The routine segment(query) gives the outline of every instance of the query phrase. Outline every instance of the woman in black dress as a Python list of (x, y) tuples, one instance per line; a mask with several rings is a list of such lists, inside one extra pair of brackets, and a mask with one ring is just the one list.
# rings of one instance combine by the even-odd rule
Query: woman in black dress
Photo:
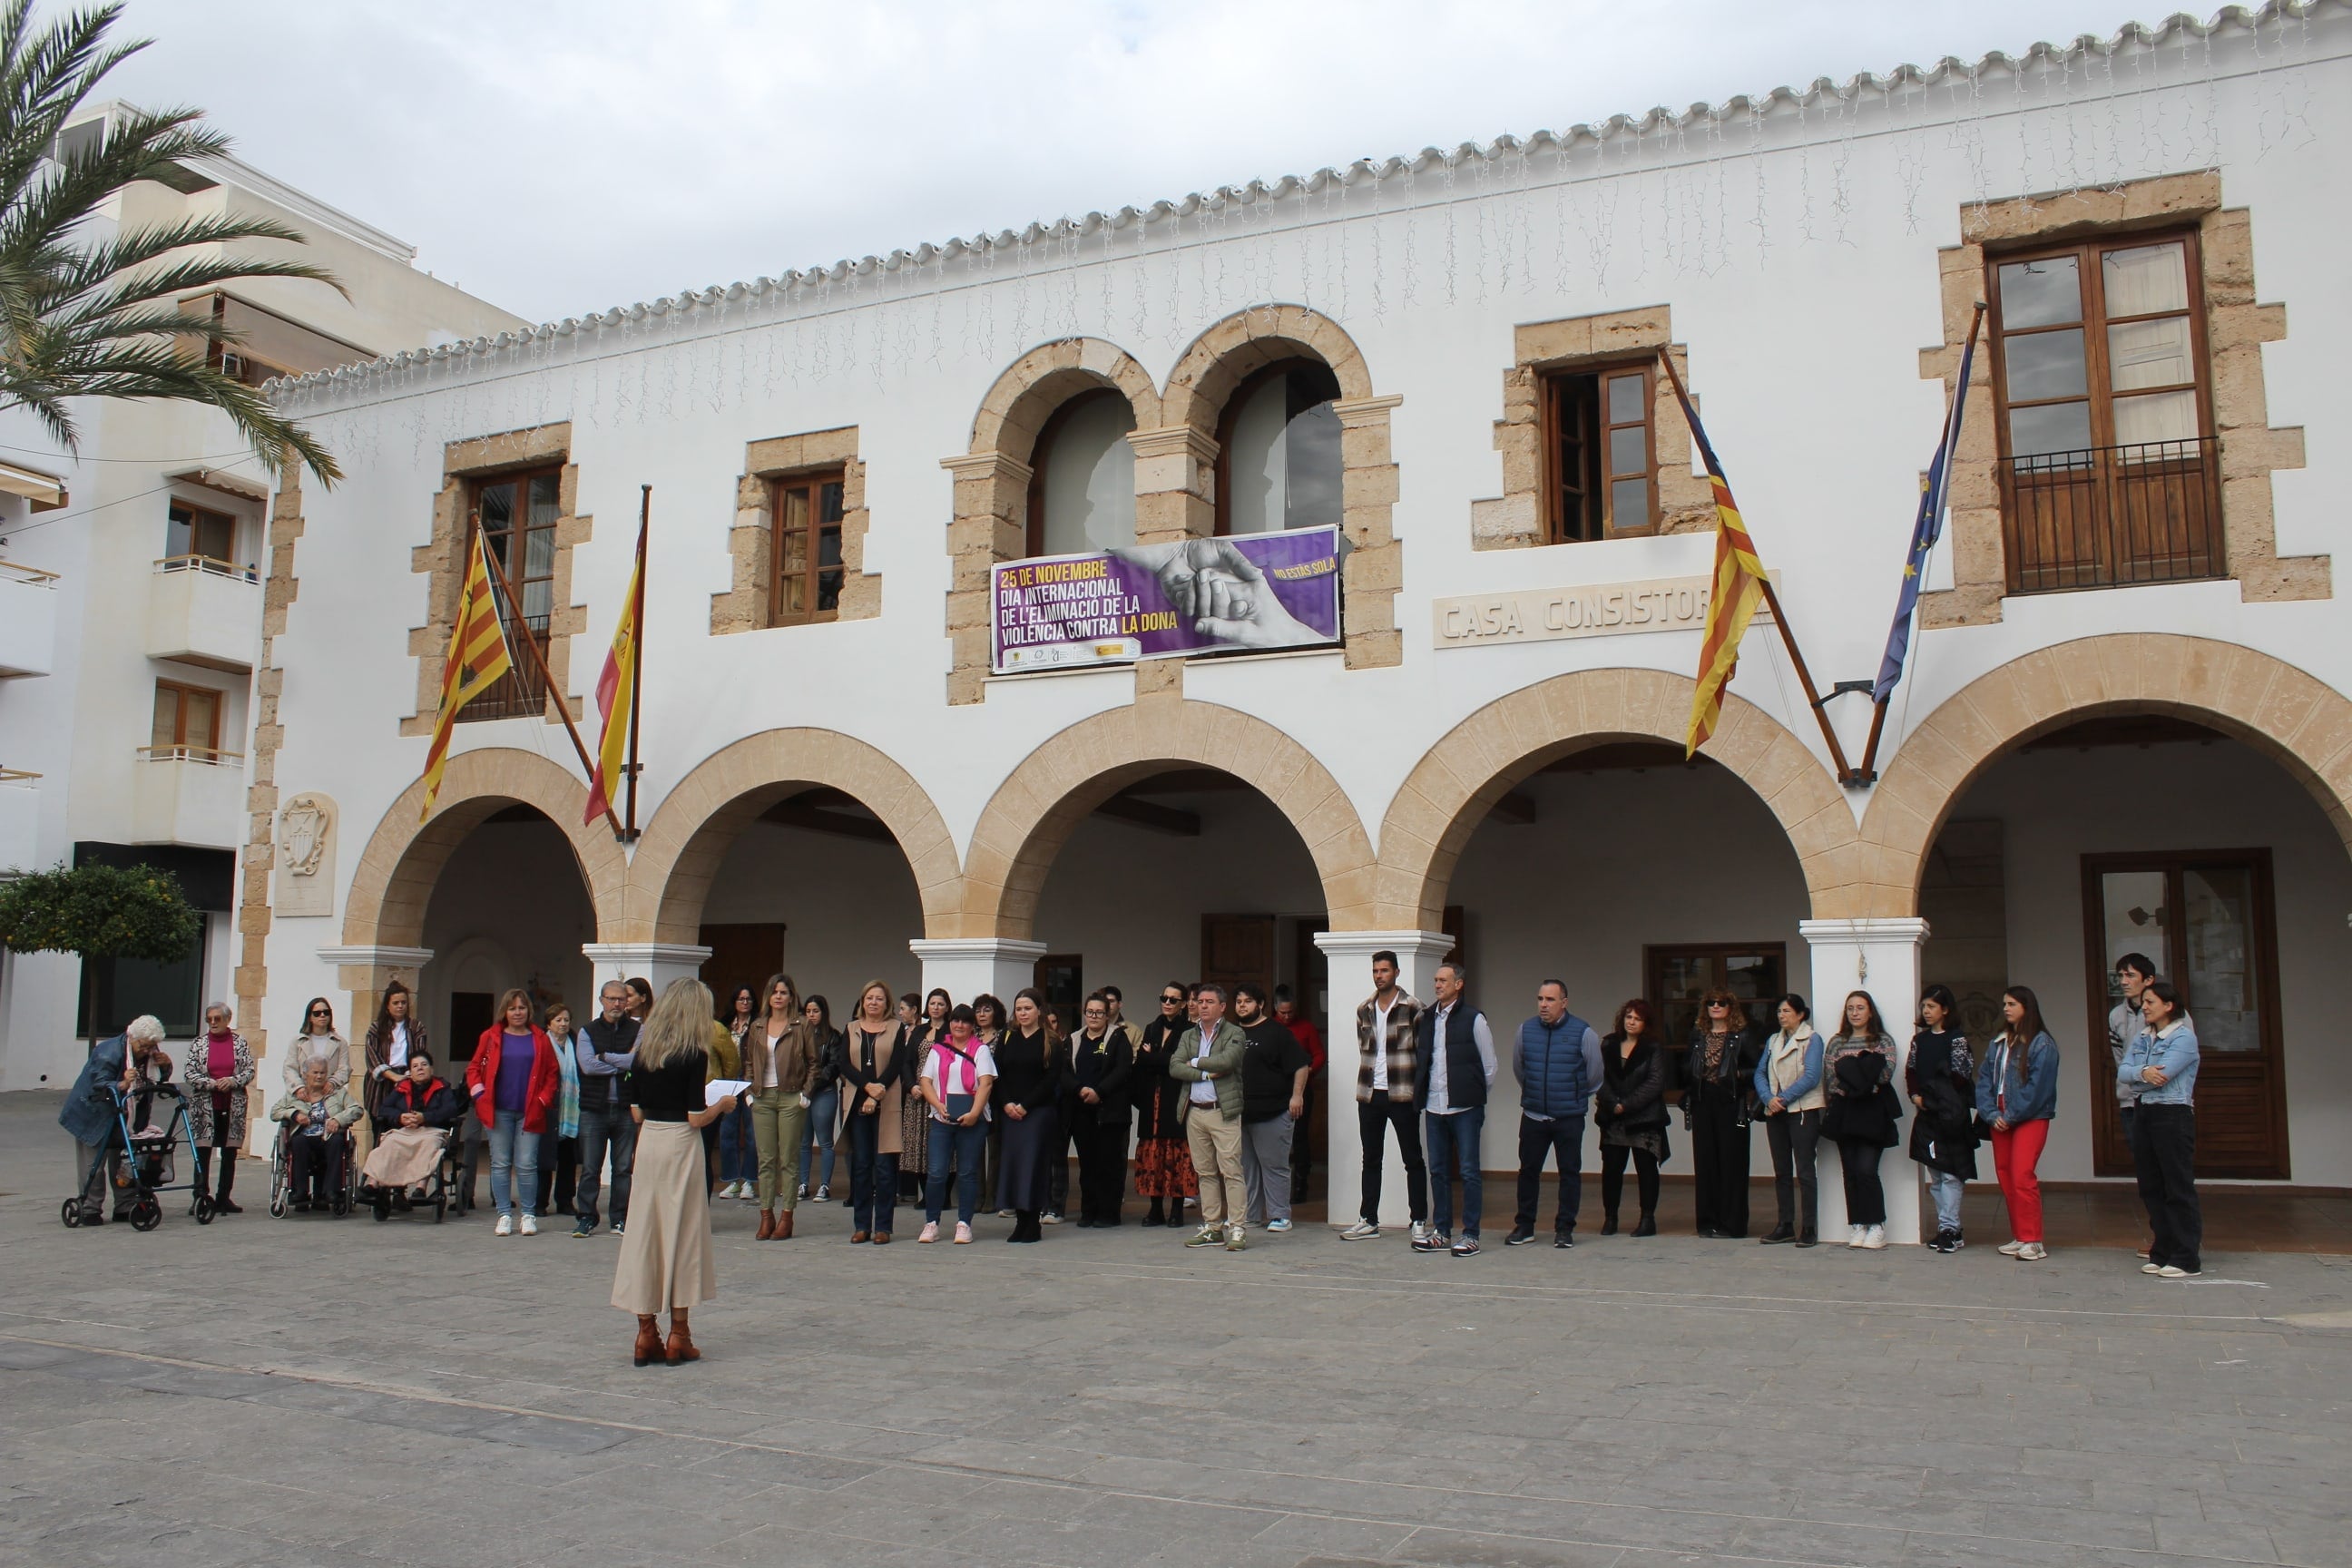
[(999, 1173), (999, 1200), (1013, 1211), (1016, 1223), (1009, 1242), (1035, 1242), (1042, 1238), (1039, 1216), (1049, 1199), (1048, 1157), (1060, 1152), (1059, 1107), (1066, 1069), (1064, 1055), (1046, 1021), (1043, 994), (1032, 987), (1018, 992), (1012, 1007), (1012, 1025), (993, 1044), (997, 1075), (992, 1103), (1003, 1112), (1002, 1154)]
[(1635, 1164), (1641, 1213), (1633, 1235), (1638, 1238), (1654, 1236), (1660, 1164), (1668, 1157), (1665, 1056), (1655, 1028), (1655, 1012), (1646, 1001), (1635, 998), (1620, 1008), (1612, 1030), (1602, 1040), (1602, 1081), (1594, 1109), (1600, 1129), (1602, 1171), (1603, 1235), (1616, 1235), (1625, 1166), (1629, 1156)]
[(1743, 1238), (1747, 1235), (1749, 1210), (1750, 1128), (1754, 1106), (1753, 1074), (1761, 1055), (1761, 1040), (1750, 1025), (1744, 1003), (1726, 990), (1710, 990), (1702, 999), (1698, 1020), (1682, 1067), (1684, 1127), (1693, 1137), (1696, 1233), (1705, 1237)]

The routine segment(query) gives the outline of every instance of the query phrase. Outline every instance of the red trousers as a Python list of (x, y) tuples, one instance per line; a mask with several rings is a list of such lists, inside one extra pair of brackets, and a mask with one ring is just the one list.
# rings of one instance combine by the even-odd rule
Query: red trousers
[(2013, 1238), (2020, 1242), (2041, 1242), (2044, 1239), (2042, 1194), (2036, 1168), (2047, 1142), (2050, 1121), (2035, 1120), (2015, 1125), (2006, 1131), (1995, 1128), (1991, 1134), (1995, 1173), (2006, 1203)]

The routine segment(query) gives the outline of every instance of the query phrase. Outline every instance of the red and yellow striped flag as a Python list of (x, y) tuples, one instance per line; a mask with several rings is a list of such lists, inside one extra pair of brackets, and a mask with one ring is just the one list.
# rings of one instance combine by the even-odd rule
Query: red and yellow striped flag
[(445, 771), (454, 722), (463, 706), (511, 670), (512, 659), (494, 594), (485, 537), (478, 529), (445, 666), (438, 712), (425, 771), (425, 794), (420, 820), (430, 816)]
[(1676, 376), (1673, 385), (1708, 472), (1718, 519), (1714, 573), (1686, 743), (1686, 757), (1693, 755), (1712, 733), (1719, 719), (1723, 699), (1734, 673), (1744, 633), (1765, 595), (1766, 574), (1718, 462), (1687, 395)]
[(594, 775), (591, 780), (584, 822), (592, 823), (612, 810), (612, 798), (618, 782), (624, 777), (625, 758), (636, 693), (635, 676), (638, 657), (638, 616), (644, 565), (642, 537), (639, 554), (610, 649), (596, 687), (596, 701), (603, 721)]

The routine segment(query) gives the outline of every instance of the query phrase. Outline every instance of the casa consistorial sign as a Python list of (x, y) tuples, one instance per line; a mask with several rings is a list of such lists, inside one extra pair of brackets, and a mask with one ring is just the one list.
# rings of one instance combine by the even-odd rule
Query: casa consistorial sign
[(1447, 648), (1628, 634), (1704, 629), (1713, 579), (1696, 575), (1551, 588), (1532, 588), (1439, 598), (1433, 602), (1434, 647)]

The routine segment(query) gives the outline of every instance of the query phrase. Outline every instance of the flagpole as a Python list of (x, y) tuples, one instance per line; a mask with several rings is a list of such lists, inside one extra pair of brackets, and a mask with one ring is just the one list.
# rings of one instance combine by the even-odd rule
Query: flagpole
[[(1764, 574), (1758, 580), (1768, 609), (1791, 659), (1805, 695), (1820, 726), (1840, 782), (1848, 782), (1853, 776), (1836, 733), (1828, 720), (1811, 676), (1779, 601), (1769, 574)], [(1686, 412), (1694, 408), (1668, 351), (1662, 349), (1658, 357)]]
[[(1961, 417), (1967, 387), (1962, 384), (1947, 416), (1941, 485), (1943, 493), (1935, 499), (1939, 513), (1948, 503), (1952, 468), (1957, 459), (1957, 443), (1953, 438), (1954, 426)], [(1864, 754), (1855, 775), (1857, 782), (1874, 782), (1874, 763), (1892, 693), (1874, 701), (1872, 723)], [(1988, 307), (1983, 300), (1976, 302), (1971, 325), (1963, 355), (1964, 368), (1979, 337)], [(1915, 599), (1912, 616), (1913, 631), (1906, 645), (1906, 657), (1916, 636), (1917, 612)]]
[[(544, 657), (526, 623), (520, 625), (520, 637), (540, 673), (546, 694), (553, 699), (558, 713), (591, 781), (595, 776), (595, 765), (586, 749), (568, 711), (568, 703), (556, 686)], [(495, 553), (487, 549), (487, 541), (481, 541), (482, 553), (507, 604), (513, 606), (519, 624), (523, 622), (521, 605)], [(621, 832), (621, 825), (607, 804), (604, 815), (617, 835)], [(479, 518), (477, 512), (473, 519), (476, 534), (479, 537)]]
[(625, 841), (634, 842), (637, 837), (636, 814), (639, 772), (638, 743), (642, 708), (641, 698), (645, 640), (644, 597), (649, 525), (651, 485), (641, 485), (641, 523), (637, 546), (635, 597), (632, 608), (635, 645), (633, 648), (627, 759), (625, 768), (627, 782), (626, 825), (621, 835)]

